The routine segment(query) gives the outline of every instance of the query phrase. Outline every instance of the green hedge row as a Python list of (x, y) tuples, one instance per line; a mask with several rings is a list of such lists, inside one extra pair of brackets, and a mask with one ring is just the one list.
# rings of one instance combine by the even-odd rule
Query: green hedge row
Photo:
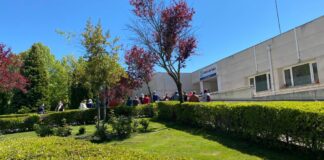
[(13, 118), (0, 118), (0, 133), (4, 134), (9, 133), (21, 132), (33, 130), (34, 123), (35, 124), (41, 122), (46, 124), (53, 125), (59, 125), (62, 123), (62, 119), (65, 118), (67, 123), (76, 125), (77, 124), (87, 124), (94, 123), (95, 121), (95, 117), (97, 113), (95, 109), (90, 109), (85, 111), (77, 110), (73, 110), (62, 112), (58, 112), (41, 115), (33, 114), (31, 114), (23, 116), (13, 117), (15, 116), (9, 116)]
[(186, 103), (180, 104), (176, 102), (160, 102), (158, 105), (158, 118), (165, 120), (174, 121), (193, 126), (206, 128), (217, 129), (233, 133), (236, 135), (260, 142), (261, 141), (271, 145), (286, 144), (306, 147), (316, 151), (324, 149), (324, 102), (245, 102), (231, 102), (193, 103)]
[[(9, 133), (21, 132), (33, 130), (33, 125), (40, 122), (51, 125), (61, 125), (62, 119), (66, 119), (66, 123), (73, 125), (84, 124), (91, 124), (95, 123), (95, 119), (97, 115), (97, 109), (89, 109), (87, 110), (72, 110), (61, 112), (56, 112), (42, 115), (32, 114), (18, 115), (13, 115), (3, 116), (0, 120), (0, 133), (4, 134)], [(148, 105), (141, 105), (136, 107), (122, 106), (115, 108), (115, 112), (117, 115), (121, 115), (139, 117), (151, 117), (155, 116), (156, 110), (156, 104), (150, 104)]]

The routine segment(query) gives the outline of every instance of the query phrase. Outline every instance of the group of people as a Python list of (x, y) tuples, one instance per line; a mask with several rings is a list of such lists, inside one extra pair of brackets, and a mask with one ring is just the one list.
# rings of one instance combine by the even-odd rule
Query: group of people
[[(139, 97), (135, 96), (133, 100), (131, 97), (128, 97), (126, 104), (128, 106), (136, 106), (140, 104), (148, 104), (152, 102), (163, 101), (174, 101), (178, 100), (180, 95), (179, 94), (178, 92), (175, 92), (171, 97), (166, 93), (164, 97), (161, 98), (157, 93), (158, 92), (154, 91), (151, 97), (142, 93)], [(198, 102), (202, 101), (203, 102), (207, 102), (211, 101), (210, 93), (208, 90), (204, 90), (200, 97), (197, 95), (195, 91), (189, 92), (188, 94), (185, 92), (183, 92), (182, 97), (183, 95), (183, 100), (186, 102)]]
[(94, 104), (92, 100), (93, 99), (87, 99), (89, 100), (85, 100), (81, 101), (79, 108), (81, 110), (85, 110), (90, 108), (94, 108)]

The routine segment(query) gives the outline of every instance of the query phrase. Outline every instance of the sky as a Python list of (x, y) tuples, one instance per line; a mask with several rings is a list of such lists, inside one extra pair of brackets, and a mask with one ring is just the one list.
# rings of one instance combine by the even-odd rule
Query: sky
[[(80, 44), (80, 38), (76, 37), (69, 41), (54, 31), (57, 30), (79, 34), (83, 31), (86, 21), (90, 18), (95, 23), (100, 20), (105, 31), (109, 30), (112, 36), (120, 38), (120, 43), (123, 47), (120, 56), (123, 64), (123, 53), (135, 43), (131, 39), (133, 34), (126, 28), (134, 19), (131, 7), (128, 0), (1, 0), (0, 7), (0, 43), (3, 43), (12, 48), (15, 53), (19, 53), (30, 48), (33, 43), (40, 42), (44, 44), (50, 48), (52, 53), (59, 59), (66, 55), (73, 55), (77, 57), (84, 55), (85, 51)], [(279, 34), (274, 0), (187, 0), (188, 4), (195, 9), (195, 13), (192, 25), (194, 33), (198, 41), (198, 46), (196, 55), (187, 62), (187, 67), (182, 71), (187, 72), (192, 72), (224, 58), (275, 36)], [(324, 0), (278, 0), (278, 5), (282, 32), (287, 31), (310, 21), (324, 15)], [(164, 71), (160, 68), (156, 68), (157, 71)]]

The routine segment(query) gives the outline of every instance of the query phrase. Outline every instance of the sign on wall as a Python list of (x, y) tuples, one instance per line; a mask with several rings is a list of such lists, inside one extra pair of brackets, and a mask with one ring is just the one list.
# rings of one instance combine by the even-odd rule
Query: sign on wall
[(217, 66), (213, 65), (211, 66), (210, 66), (206, 68), (203, 69), (200, 73), (200, 80), (203, 80), (208, 78), (213, 77), (217, 75), (216, 68), (216, 67)]

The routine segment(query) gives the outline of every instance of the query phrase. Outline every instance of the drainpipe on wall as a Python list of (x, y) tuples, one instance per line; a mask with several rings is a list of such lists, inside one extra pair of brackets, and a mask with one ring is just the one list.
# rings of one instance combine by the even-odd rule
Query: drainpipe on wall
[(301, 60), (300, 59), (300, 53), (298, 39), (297, 34), (297, 30), (298, 29), (294, 28), (294, 35), (296, 47), (297, 57), (298, 62), (297, 62), (298, 64)]
[(267, 46), (268, 56), (269, 62), (270, 74), (271, 78), (270, 76), (271, 84), (271, 89), (273, 93), (275, 91), (274, 80), (274, 75), (272, 63), (271, 49), (271, 45), (269, 45)]
[(255, 65), (255, 69), (256, 73), (258, 72), (258, 68), (256, 56), (256, 50), (254, 45), (253, 49), (254, 61)]

